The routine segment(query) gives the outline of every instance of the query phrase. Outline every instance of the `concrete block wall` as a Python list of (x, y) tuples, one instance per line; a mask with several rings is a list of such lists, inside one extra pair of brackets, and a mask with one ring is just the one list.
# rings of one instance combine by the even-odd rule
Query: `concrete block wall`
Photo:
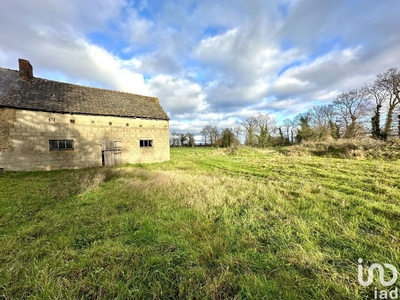
[[(121, 163), (142, 163), (168, 161), (170, 157), (169, 140), (169, 122), (164, 120), (150, 120), (138, 118), (128, 118), (108, 116), (75, 115), (23, 110), (11, 110), (11, 114), (9, 110), (5, 122), (12, 125), (7, 128), (9, 147), (0, 149), (0, 168), (7, 170), (44, 170), (80, 168), (98, 166), (102, 165), (101, 146), (102, 140), (121, 140)], [(74, 150), (49, 150), (49, 140), (74, 140)], [(140, 147), (140, 140), (153, 140), (153, 147)], [(4, 141), (6, 137), (1, 136)]]

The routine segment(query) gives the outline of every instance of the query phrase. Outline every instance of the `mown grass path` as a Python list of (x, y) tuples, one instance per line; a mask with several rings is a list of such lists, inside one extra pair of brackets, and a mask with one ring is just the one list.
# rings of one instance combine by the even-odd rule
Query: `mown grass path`
[(398, 161), (340, 159), (308, 156), (296, 157), (284, 156), (274, 150), (240, 149), (233, 155), (221, 149), (171, 149), (171, 161), (157, 164), (131, 165), (118, 168), (40, 172), (0, 173), (0, 299), (233, 299), (374, 299), (375, 289), (395, 289), (399, 284), (386, 288), (380, 285), (376, 277), (373, 284), (363, 288), (357, 281), (358, 258), (363, 258), (366, 267), (373, 263), (390, 263), (400, 270), (400, 188), (400, 165)]

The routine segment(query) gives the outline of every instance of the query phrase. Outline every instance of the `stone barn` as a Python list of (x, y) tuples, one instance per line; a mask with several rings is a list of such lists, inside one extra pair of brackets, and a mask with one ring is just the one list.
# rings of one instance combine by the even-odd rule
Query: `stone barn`
[(70, 169), (130, 163), (143, 163), (169, 161), (170, 157), (169, 140), (169, 118), (160, 105), (158, 98), (71, 84), (33, 77), (33, 69), (28, 60), (19, 59), (19, 71), (0, 68), (0, 170), (39, 170)]

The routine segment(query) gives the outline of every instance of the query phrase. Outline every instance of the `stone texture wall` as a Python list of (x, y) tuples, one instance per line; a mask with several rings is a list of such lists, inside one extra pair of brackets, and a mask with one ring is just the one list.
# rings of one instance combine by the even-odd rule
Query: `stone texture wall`
[(16, 116), (15, 115), (15, 110), (7, 108), (0, 108), (0, 151), (4, 151), (10, 149), (11, 149), (11, 142), (10, 129), (12, 128), (15, 121)]
[[(102, 165), (101, 145), (103, 140), (121, 140), (121, 163), (140, 163), (169, 161), (170, 157), (169, 142), (169, 122), (161, 120), (148, 120), (137, 118), (128, 118), (101, 116), (79, 115), (63, 114), (22, 110), (7, 109), (7, 113), (0, 113), (0, 123), (2, 130), (0, 134), (0, 169), (9, 170), (44, 170), (82, 168)], [(49, 150), (49, 140), (74, 140), (74, 150)], [(145, 148), (140, 148), (140, 140), (153, 140), (153, 147)], [(2, 126), (4, 122), (8, 124), (7, 128)]]

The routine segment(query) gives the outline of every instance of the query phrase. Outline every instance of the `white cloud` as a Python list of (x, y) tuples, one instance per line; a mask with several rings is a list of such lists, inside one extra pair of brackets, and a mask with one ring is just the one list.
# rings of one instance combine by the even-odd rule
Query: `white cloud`
[(148, 44), (152, 42), (152, 33), (155, 29), (155, 24), (147, 19), (140, 17), (139, 12), (133, 9), (128, 9), (128, 19), (126, 23), (122, 24), (123, 32), (127, 39), (134, 45), (139, 44), (144, 45)]
[(198, 47), (195, 51), (195, 55), (201, 58), (200, 59), (213, 62), (218, 64), (226, 62), (227, 59), (231, 57), (232, 52), (235, 45), (235, 41), (238, 36), (238, 29), (236, 28), (230, 30), (223, 34), (217, 36), (211, 37), (204, 39), (199, 43)]
[(122, 60), (106, 51), (105, 49), (89, 43), (88, 41), (81, 39), (77, 39), (74, 43), (74, 52), (70, 49), (66, 49), (59, 45), (54, 44), (49, 47), (42, 47), (40, 54), (33, 55), (33, 59), (30, 59), (33, 67), (38, 66), (38, 71), (36, 75), (40, 77), (40, 72), (45, 72), (48, 70), (56, 70), (60, 69), (69, 82), (76, 83), (86, 82), (90, 85), (106, 88), (141, 94), (148, 94), (149, 92), (145, 84), (142, 74), (138, 73), (134, 71), (134, 62), (126, 61)]
[(361, 49), (359, 46), (352, 49), (334, 50), (323, 56), (317, 58), (313, 60), (304, 62), (285, 71), (271, 86), (269, 91), (274, 94), (280, 99), (288, 97), (290, 98), (302, 95), (310, 97), (308, 100), (326, 99), (326, 94), (321, 95), (321, 91), (325, 91), (329, 94), (328, 88), (334, 90), (340, 81), (342, 89), (354, 88), (350, 82), (343, 84), (347, 77), (351, 76), (351, 72), (358, 60)]
[(283, 76), (279, 78), (278, 79), (274, 85), (274, 92), (279, 93), (297, 93), (304, 89), (306, 89), (310, 84), (311, 83), (307, 81), (303, 81), (297, 78), (288, 76)]
[(160, 75), (152, 78), (148, 81), (148, 88), (151, 93), (155, 95), (159, 95), (160, 100), (163, 104), (163, 107), (171, 114), (177, 115), (190, 114), (201, 112), (207, 108), (207, 104), (204, 100), (205, 96), (201, 86), (198, 84), (185, 79), (164, 75)]
[(188, 130), (189, 126), (196, 130), (208, 124), (228, 127), (244, 118), (262, 112), (273, 112), (279, 114), (299, 112), (318, 101), (323, 104), (331, 101), (339, 93), (374, 80), (375, 75), (392, 67), (399, 67), (400, 36), (398, 32), (400, 8), (396, 0), (387, 0), (383, 3), (367, 0), (361, 6), (351, 1), (287, 0), (271, 1), (253, 0), (247, 1), (233, 0), (189, 2), (184, 0), (162, 2), (117, 0), (69, 1), (46, 1), (4, 0), (0, 14), (0, 66), (16, 69), (18, 57), (29, 59), (33, 64), (35, 74), (82, 84), (156, 96), (172, 118), (171, 128)]

